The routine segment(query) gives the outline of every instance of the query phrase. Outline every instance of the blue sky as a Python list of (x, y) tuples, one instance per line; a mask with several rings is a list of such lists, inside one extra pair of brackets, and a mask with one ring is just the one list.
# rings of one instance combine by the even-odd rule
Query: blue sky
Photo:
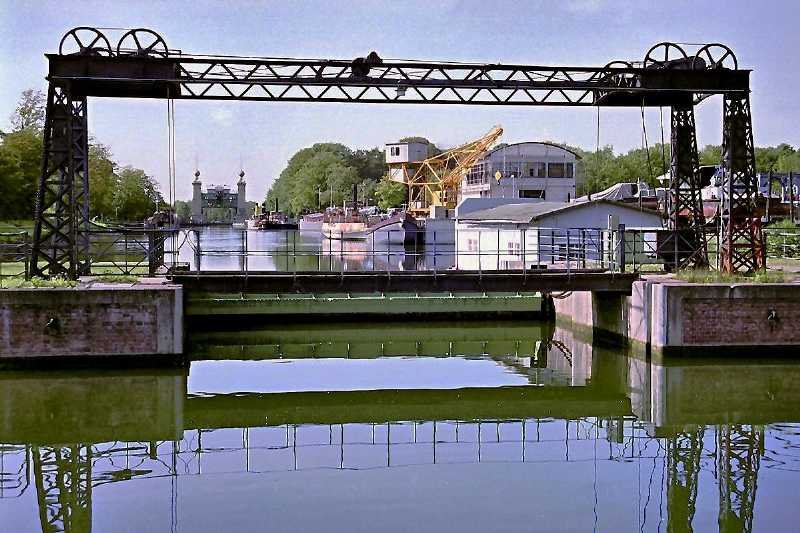
[[(46, 63), (42, 53), (56, 51), (62, 34), (74, 26), (153, 28), (164, 36), (169, 46), (186, 52), (301, 57), (354, 58), (375, 49), (383, 58), (402, 58), (597, 66), (614, 59), (640, 60), (651, 45), (664, 40), (695, 43), (722, 42), (734, 48), (742, 68), (752, 68), (752, 101), (756, 144), (763, 145), (784, 142), (800, 146), (796, 90), (800, 67), (799, 4), (796, 0), (660, 1), (567, 0), (399, 1), (247, 1), (93, 2), (0, 0), (0, 129), (6, 128), (21, 90), (32, 87), (45, 89)], [(443, 146), (453, 146), (482, 134), (496, 124), (505, 126), (505, 141), (553, 140), (591, 148), (596, 144), (596, 117), (594, 109), (260, 103), (186, 102), (176, 102), (178, 197), (187, 199), (196, 160), (205, 183), (233, 183), (242, 160), (248, 176), (248, 199), (259, 199), (295, 151), (314, 142), (338, 141), (352, 147), (374, 147), (406, 135), (423, 135)], [(90, 104), (90, 134), (110, 147), (118, 162), (139, 166), (165, 184), (167, 173), (166, 102), (160, 101), (93, 99)], [(599, 140), (621, 151), (642, 145), (641, 118), (638, 110), (602, 110)], [(717, 100), (705, 102), (697, 111), (699, 144), (720, 143), (721, 104)], [(647, 128), (651, 144), (661, 138), (658, 110), (648, 111)]]

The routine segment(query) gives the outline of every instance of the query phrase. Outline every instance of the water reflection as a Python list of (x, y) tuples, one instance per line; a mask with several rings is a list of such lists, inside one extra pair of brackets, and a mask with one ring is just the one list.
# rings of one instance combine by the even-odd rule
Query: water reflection
[[(581, 342), (567, 330), (513, 323), (504, 329), (475, 323), (471, 334), (461, 325), (440, 324), (440, 341), (447, 343), (458, 329), (469, 339), (444, 353), (436, 343), (401, 355), (402, 338), (396, 338), (398, 353), (349, 356), (338, 350), (350, 340), (355, 344), (373, 326), (329, 327), (331, 343), (340, 347), (322, 360), (292, 357), (285, 347), (304, 337), (317, 347), (325, 341), (317, 327), (254, 331), (250, 342), (240, 342), (239, 333), (202, 332), (194, 346), (223, 346), (226, 333), (242, 357), (227, 361), (207, 350), (196, 353), (189, 372), (181, 371), (0, 373), (0, 515), (13, 531), (165, 530), (214, 531), (226, 524), (233, 529), (327, 530), (407, 530), (493, 530), (500, 524), (509, 530), (690, 531), (775, 531), (793, 528), (794, 490), (800, 471), (800, 404), (797, 400), (800, 365), (783, 362), (731, 363), (712, 361), (657, 365)], [(264, 345), (282, 346), (262, 356), (247, 353)], [(469, 343), (482, 334), (486, 339), (480, 354)], [(384, 324), (388, 342), (397, 328)], [(426, 334), (435, 339), (435, 324)], [(524, 495), (525, 505), (512, 504)]]

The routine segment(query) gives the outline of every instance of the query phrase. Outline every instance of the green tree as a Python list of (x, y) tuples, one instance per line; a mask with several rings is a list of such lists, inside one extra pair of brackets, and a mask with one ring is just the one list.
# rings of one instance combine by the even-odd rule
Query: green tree
[(120, 221), (139, 222), (152, 215), (163, 202), (154, 182), (143, 170), (127, 166), (119, 171), (119, 182), (115, 191), (113, 203), (115, 211), (115, 218)]
[(179, 220), (179, 222), (184, 223), (188, 222), (191, 216), (191, 206), (190, 202), (179, 200), (175, 200), (175, 212)]
[(368, 180), (374, 182), (379, 181), (386, 171), (385, 157), (385, 153), (380, 147), (367, 150), (355, 150), (351, 159), (350, 166), (354, 167), (363, 180)]
[[(293, 177), (292, 194), (287, 205), (294, 214), (306, 209), (316, 209), (318, 205), (320, 192), (330, 190), (332, 176), (350, 168), (345, 166), (341, 159), (336, 153), (323, 151), (317, 153), (302, 166)], [(340, 205), (341, 197), (337, 190), (333, 201)]]
[[(363, 181), (353, 161), (364, 158), (358, 157), (346, 146), (335, 143), (319, 143), (296, 152), (268, 192), (265, 200), (268, 206), (273, 206), (277, 198), (280, 208), (292, 214), (297, 214), (305, 210), (315, 210), (322, 199), (321, 204), (326, 205), (332, 201), (334, 205), (341, 205), (343, 201), (348, 200), (352, 197), (352, 185)], [(371, 165), (364, 163), (359, 163), (366, 168)]]
[(703, 147), (703, 149), (698, 153), (700, 165), (719, 165), (721, 162), (721, 145), (712, 145), (710, 144)]
[(405, 184), (397, 182), (385, 177), (377, 186), (375, 193), (375, 197), (378, 205), (381, 209), (386, 209), (394, 207), (399, 207), (407, 202), (408, 188)]
[[(45, 116), (46, 96), (40, 91), (30, 89), (23, 92), (11, 118), (12, 131), (0, 134), (0, 219), (32, 219), (40, 172), (43, 147), (43, 129)], [(117, 219), (139, 221), (152, 214), (157, 203), (163, 206), (163, 201), (154, 181), (141, 170), (127, 167), (117, 174), (118, 165), (113, 159), (109, 148), (92, 140), (89, 147), (88, 164), (90, 195), (90, 215)]]
[(0, 147), (0, 158), (4, 170), (0, 175), (0, 188), (2, 195), (0, 202), (0, 219), (31, 219), (33, 215), (38, 179), (40, 172), (42, 145), (42, 138), (40, 133), (32, 128), (25, 128), (1, 135), (2, 143)]
[(119, 179), (116, 173), (117, 164), (113, 161), (110, 150), (107, 146), (97, 143), (92, 143), (89, 147), (90, 216), (105, 219), (115, 218), (115, 210), (116, 206), (114, 202), (115, 192), (119, 184)]
[(43, 131), (45, 116), (46, 97), (42, 91), (33, 89), (28, 89), (23, 92), (17, 105), (14, 113), (11, 117), (12, 131), (31, 130), (41, 133)]
[(19, 196), (18, 191), (25, 186), (25, 178), (20, 168), (20, 162), (18, 154), (3, 144), (0, 147), (0, 190), (2, 190), (2, 194), (0, 194), (0, 220), (6, 220), (22, 218), (27, 218), (20, 215), (20, 204), (18, 200)]
[[(343, 205), (348, 202), (352, 202), (354, 198), (354, 187), (360, 183), (361, 179), (356, 169), (353, 167), (342, 165), (333, 165), (329, 170), (327, 174), (327, 182), (329, 191), (333, 191), (333, 199), (334, 205)], [(356, 188), (356, 194), (358, 193)]]
[(363, 179), (359, 185), (358, 188), (359, 201), (367, 205), (374, 205), (376, 202), (375, 195), (379, 181), (368, 179)]

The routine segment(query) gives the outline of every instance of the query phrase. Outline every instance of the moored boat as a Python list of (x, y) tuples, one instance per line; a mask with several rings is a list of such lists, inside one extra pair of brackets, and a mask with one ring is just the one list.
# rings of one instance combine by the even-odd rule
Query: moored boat
[(406, 212), (402, 212), (390, 217), (380, 220), (368, 225), (367, 238), (375, 243), (387, 244), (410, 244), (416, 242), (422, 233), (414, 217)]
[(258, 226), (258, 230), (294, 230), (298, 229), (298, 224), (294, 222), (286, 215), (280, 212), (270, 212), (259, 221)]
[(415, 242), (421, 233), (414, 217), (404, 211), (391, 216), (377, 215), (367, 217), (357, 212), (350, 211), (340, 212), (325, 213), (322, 225), (322, 233), (325, 238), (337, 240), (365, 240), (373, 243), (388, 244), (405, 244)]
[(254, 230), (294, 230), (298, 228), (298, 224), (283, 213), (279, 211), (267, 211), (265, 206), (257, 206), (254, 213), (251, 218), (247, 219), (246, 224), (247, 229)]
[(301, 231), (309, 231), (318, 232), (322, 230), (324, 217), (324, 213), (309, 213), (301, 217), (298, 223), (298, 229)]
[(362, 240), (366, 239), (367, 220), (364, 216), (352, 209), (347, 209), (343, 210), (330, 210), (324, 214), (321, 230), (324, 237), (328, 239), (343, 240)]

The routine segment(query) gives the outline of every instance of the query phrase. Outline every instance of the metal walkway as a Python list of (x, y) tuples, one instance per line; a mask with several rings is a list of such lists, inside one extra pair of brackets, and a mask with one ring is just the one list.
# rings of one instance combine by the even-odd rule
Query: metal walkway
[(173, 273), (172, 279), (190, 291), (225, 293), (237, 292), (304, 293), (316, 294), (333, 293), (445, 292), (461, 293), (466, 292), (539, 292), (570, 291), (597, 291), (629, 293), (633, 282), (640, 276), (636, 273), (618, 273), (599, 271), (587, 271), (573, 272), (549, 270), (545, 272), (529, 271), (460, 271), (441, 272), (421, 271), (411, 272), (373, 271), (363, 272), (277, 272), (245, 273), (234, 271), (226, 271), (195, 273)]

